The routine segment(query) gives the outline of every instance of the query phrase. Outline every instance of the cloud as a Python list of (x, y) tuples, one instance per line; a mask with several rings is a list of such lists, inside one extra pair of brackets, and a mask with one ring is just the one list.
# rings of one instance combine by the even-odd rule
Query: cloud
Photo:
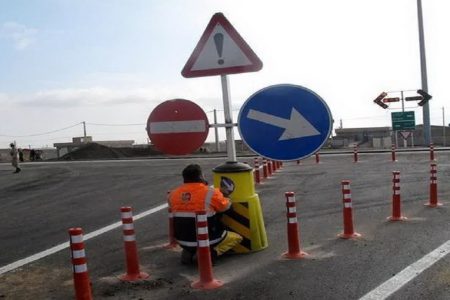
[(5, 22), (0, 28), (0, 37), (10, 40), (14, 43), (15, 48), (18, 50), (23, 50), (27, 48), (35, 42), (38, 31), (37, 29), (33, 28), (14, 22)]

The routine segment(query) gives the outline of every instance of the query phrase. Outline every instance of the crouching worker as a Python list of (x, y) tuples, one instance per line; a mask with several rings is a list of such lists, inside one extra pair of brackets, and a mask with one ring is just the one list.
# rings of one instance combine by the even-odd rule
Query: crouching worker
[(209, 241), (211, 249), (211, 257), (213, 261), (242, 241), (242, 237), (235, 232), (227, 231), (221, 221), (221, 214), (231, 208), (231, 202), (227, 197), (228, 193), (225, 189), (221, 189), (210, 187), (205, 180), (200, 166), (197, 164), (189, 164), (182, 172), (184, 184), (172, 191), (169, 196), (169, 204), (173, 214), (174, 230), (175, 239), (183, 249), (181, 259), (182, 264), (191, 264), (197, 249), (196, 214), (197, 211), (206, 211), (208, 218), (208, 225)]

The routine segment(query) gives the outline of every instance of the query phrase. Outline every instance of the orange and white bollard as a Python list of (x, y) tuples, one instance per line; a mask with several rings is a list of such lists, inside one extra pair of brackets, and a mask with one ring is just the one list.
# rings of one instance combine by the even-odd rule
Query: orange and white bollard
[(276, 172), (278, 168), (277, 167), (277, 162), (275, 160), (271, 160), (272, 164), (273, 172), (275, 173)]
[(315, 161), (318, 165), (320, 162), (320, 157), (318, 152), (316, 153), (315, 154)]
[(299, 228), (296, 211), (296, 205), (295, 196), (294, 192), (285, 192), (287, 212), (287, 224), (288, 246), (288, 252), (284, 253), (283, 257), (290, 259), (298, 259), (302, 258), (308, 254), (302, 251), (300, 247)]
[(431, 143), (429, 147), (430, 155), (430, 161), (436, 161), (434, 153), (434, 145), (432, 144)]
[(429, 202), (424, 205), (431, 207), (436, 207), (444, 205), (442, 203), (438, 201), (437, 184), (437, 165), (434, 163), (432, 163), (430, 172), (431, 174), (430, 179), (429, 198)]
[(267, 160), (268, 175), (270, 178), (273, 174), (273, 167), (272, 162), (269, 158), (269, 160)]
[(388, 220), (393, 221), (402, 221), (407, 219), (407, 218), (401, 215), (401, 207), (400, 186), (400, 172), (398, 171), (393, 171), (393, 185), (392, 206), (392, 216), (388, 217)]
[(132, 207), (121, 207), (121, 214), (123, 234), (124, 242), (124, 246), (126, 258), (127, 273), (120, 276), (119, 278), (124, 281), (136, 281), (146, 279), (150, 275), (144, 272), (140, 272), (136, 241), (134, 227), (132, 211)]
[(391, 148), (391, 152), (392, 162), (396, 162), (397, 161), (396, 158), (396, 148), (394, 144), (392, 144)]
[(69, 230), (71, 254), (73, 269), (74, 289), (75, 287), (76, 300), (92, 300), (91, 285), (88, 272), (83, 237), (83, 232), (82, 228), (70, 228)]
[(359, 162), (358, 161), (358, 150), (357, 146), (354, 146), (353, 154), (354, 162), (355, 163)]
[(268, 173), (268, 168), (267, 161), (264, 157), (263, 162), (263, 177), (264, 179), (268, 178), (269, 174)]
[(222, 286), (224, 284), (219, 280), (214, 279), (212, 269), (211, 253), (209, 241), (207, 215), (206, 211), (196, 211), (197, 233), (197, 257), (200, 279), (196, 281), (191, 284), (192, 287), (198, 289), (214, 289)]
[(362, 235), (354, 231), (352, 212), (352, 203), (350, 185), (350, 180), (343, 180), (341, 183), (342, 187), (343, 201), (343, 217), (344, 231), (338, 235), (340, 237), (344, 239), (356, 238)]
[(261, 181), (260, 172), (259, 160), (256, 157), (254, 160), (254, 179), (256, 184), (260, 184)]

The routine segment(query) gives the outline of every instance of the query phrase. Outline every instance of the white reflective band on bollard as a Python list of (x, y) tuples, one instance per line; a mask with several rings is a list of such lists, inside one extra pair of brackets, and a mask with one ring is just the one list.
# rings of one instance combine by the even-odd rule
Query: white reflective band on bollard
[(208, 234), (208, 228), (206, 227), (199, 227), (197, 231), (199, 235), (200, 234)]
[(134, 224), (132, 223), (124, 223), (122, 227), (123, 227), (123, 230), (133, 230), (134, 228)]
[(297, 218), (288, 218), (288, 223), (292, 223), (290, 224), (294, 223), (297, 223)]
[(344, 200), (351, 200), (351, 193), (347, 194), (344, 194), (343, 197)]
[(344, 202), (344, 207), (347, 208), (351, 208), (352, 207), (352, 203), (350, 202), (346, 202), (345, 204)]
[(208, 247), (210, 246), (209, 241), (210, 240), (199, 240), (198, 242), (198, 246), (201, 247)]
[(81, 234), (79, 235), (74, 235), (70, 236), (71, 242), (74, 243), (82, 243), (83, 241), (83, 235)]
[(130, 242), (135, 241), (135, 236), (134, 234), (132, 235), (124, 235), (123, 237), (125, 242)]
[(132, 212), (121, 212), (121, 218), (123, 219), (127, 219), (132, 218)]
[(72, 253), (72, 257), (75, 259), (80, 258), (84, 258), (85, 256), (85, 250), (83, 249), (81, 250), (73, 250)]
[(197, 215), (197, 220), (200, 222), (206, 222), (207, 220), (207, 215), (205, 214), (200, 214), (202, 215)]
[(73, 266), (74, 268), (74, 273), (83, 273), (87, 272), (87, 264), (83, 264), (79, 265), (75, 265)]
[(296, 207), (289, 207), (288, 210), (289, 213), (296, 213)]

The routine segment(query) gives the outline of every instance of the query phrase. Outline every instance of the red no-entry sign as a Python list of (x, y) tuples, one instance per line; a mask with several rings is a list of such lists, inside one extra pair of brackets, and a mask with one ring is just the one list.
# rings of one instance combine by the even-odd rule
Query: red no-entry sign
[(189, 154), (193, 152), (197, 149), (202, 146), (208, 135), (209, 125), (207, 117), (205, 113), (200, 106), (191, 101), (183, 99), (176, 99), (166, 101), (158, 105), (151, 113), (147, 122), (147, 130), (149, 138), (156, 148), (166, 154), (177, 155)]

